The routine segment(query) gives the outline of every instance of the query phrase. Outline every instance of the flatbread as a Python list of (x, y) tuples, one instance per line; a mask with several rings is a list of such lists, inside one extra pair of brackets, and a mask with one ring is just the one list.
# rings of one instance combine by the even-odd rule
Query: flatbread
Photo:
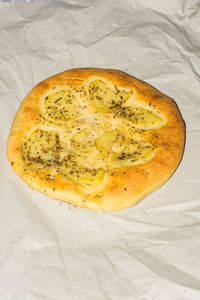
[(177, 105), (173, 100), (146, 83), (118, 70), (87, 68), (69, 70), (51, 77), (36, 85), (23, 101), (14, 119), (8, 140), (8, 158), (14, 171), (32, 188), (53, 198), (91, 209), (113, 211), (123, 209), (134, 205), (163, 184), (174, 172), (181, 160), (184, 148), (185, 138), (185, 126)]

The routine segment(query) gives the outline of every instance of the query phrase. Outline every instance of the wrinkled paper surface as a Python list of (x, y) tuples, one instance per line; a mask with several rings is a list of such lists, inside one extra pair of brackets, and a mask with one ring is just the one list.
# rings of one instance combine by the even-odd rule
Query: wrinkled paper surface
[[(65, 2), (24, 3), (26, 4), (0, 3), (0, 168), (0, 299), (5, 300), (171, 300), (200, 300), (200, 294), (200, 2), (196, 0), (165, 1), (155, 0), (120, 0), (110, 1), (84, 0), (69, 0)], [(108, 213), (91, 211), (55, 201), (29, 188), (12, 170), (6, 158), (6, 143), (13, 118), (22, 100), (36, 83), (59, 72), (76, 67), (99, 67), (120, 69), (147, 82), (176, 100), (187, 126), (187, 138), (184, 156), (180, 166), (168, 182), (136, 206), (119, 212)]]

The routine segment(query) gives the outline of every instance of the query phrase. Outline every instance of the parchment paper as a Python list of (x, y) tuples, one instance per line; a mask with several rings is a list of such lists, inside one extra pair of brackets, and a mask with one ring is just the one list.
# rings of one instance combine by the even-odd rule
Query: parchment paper
[[(0, 182), (0, 299), (6, 300), (200, 300), (200, 294), (200, 4), (199, 0), (162, 1), (158, 0), (124, 1), (71, 0), (64, 2), (50, 2), (22, 4), (0, 3)], [(187, 126), (187, 139), (184, 157), (176, 172), (167, 183), (136, 206), (119, 212), (107, 213), (86, 210), (53, 200), (29, 188), (12, 170), (6, 158), (6, 143), (13, 118), (22, 100), (35, 84), (51, 75), (75, 67), (99, 67), (120, 69), (148, 82), (174, 99), (179, 107)]]

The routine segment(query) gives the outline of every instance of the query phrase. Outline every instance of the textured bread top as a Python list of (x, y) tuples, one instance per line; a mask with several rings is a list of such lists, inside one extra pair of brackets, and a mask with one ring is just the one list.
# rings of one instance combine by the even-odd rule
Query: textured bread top
[(54, 198), (92, 209), (117, 210), (132, 206), (161, 185), (173, 174), (181, 159), (184, 147), (185, 135), (185, 126), (175, 102), (149, 85), (127, 74), (116, 70), (94, 69), (74, 69), (56, 75), (36, 85), (22, 103), (14, 119), (8, 142), (8, 158), (13, 168), (22, 179), (33, 188)]

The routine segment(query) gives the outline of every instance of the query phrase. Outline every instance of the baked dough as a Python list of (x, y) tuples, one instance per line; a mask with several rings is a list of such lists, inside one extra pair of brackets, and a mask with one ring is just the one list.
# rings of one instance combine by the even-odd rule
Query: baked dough
[(134, 205), (163, 184), (174, 172), (181, 160), (184, 148), (185, 138), (185, 125), (177, 106), (173, 100), (147, 84), (121, 71), (108, 69), (82, 68), (84, 69), (72, 69), (56, 75), (37, 84), (23, 101), (14, 119), (8, 140), (8, 158), (14, 171), (32, 188), (53, 198), (91, 209), (110, 211), (120, 210)]

